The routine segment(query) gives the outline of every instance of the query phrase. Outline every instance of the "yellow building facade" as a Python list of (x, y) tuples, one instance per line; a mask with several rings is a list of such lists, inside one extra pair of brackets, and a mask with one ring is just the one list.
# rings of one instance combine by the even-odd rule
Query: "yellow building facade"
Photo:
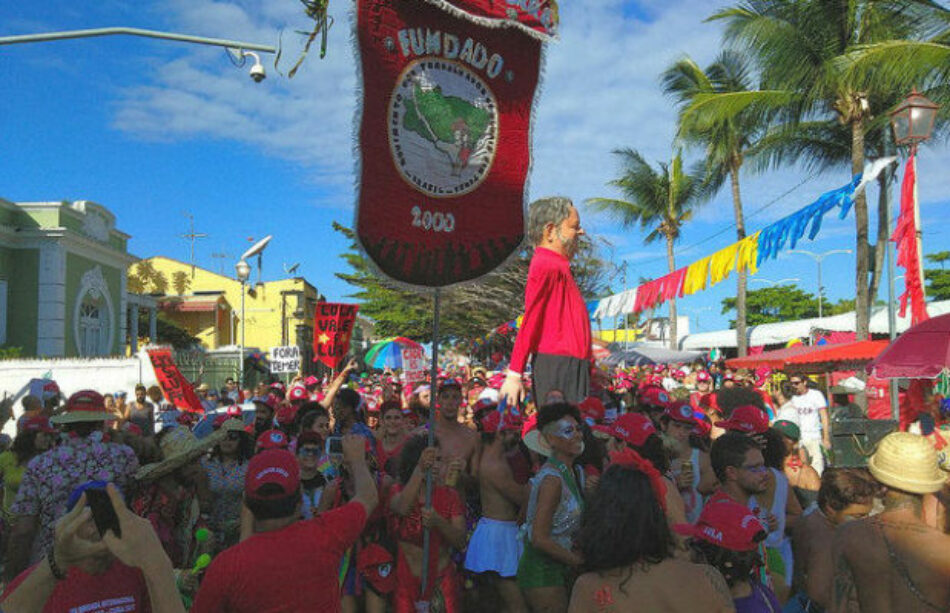
[[(154, 256), (132, 265), (129, 270), (129, 284), (134, 285), (141, 283), (136, 289), (143, 293), (160, 294), (170, 300), (179, 295), (184, 303), (214, 303), (217, 309), (215, 317), (201, 317), (193, 311), (189, 314), (165, 311), (167, 316), (199, 338), (207, 349), (212, 349), (228, 344), (241, 344), (242, 284), (237, 280), (197, 266), (162, 256)], [(267, 352), (275, 346), (299, 345), (303, 356), (308, 356), (312, 350), (313, 328), (313, 317), (318, 295), (316, 288), (301, 276), (257, 284), (252, 281), (257, 274), (253, 274), (245, 286), (244, 303), (244, 321), (245, 347)], [(222, 311), (227, 313), (228, 330), (221, 330)], [(203, 326), (201, 330), (191, 330), (194, 325)]]

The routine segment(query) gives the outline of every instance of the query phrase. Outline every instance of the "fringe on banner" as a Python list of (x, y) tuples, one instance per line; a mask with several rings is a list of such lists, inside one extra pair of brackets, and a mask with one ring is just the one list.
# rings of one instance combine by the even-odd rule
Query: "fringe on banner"
[[(542, 42), (547, 42), (559, 39), (556, 31), (552, 34), (545, 34), (526, 26), (516, 19), (505, 19), (493, 18), (475, 15), (456, 6), (447, 0), (423, 0), (437, 7), (454, 16), (488, 28), (511, 28), (516, 29)], [(553, 0), (548, 0), (555, 15), (558, 15), (557, 3)], [(557, 27), (557, 19), (554, 26)]]

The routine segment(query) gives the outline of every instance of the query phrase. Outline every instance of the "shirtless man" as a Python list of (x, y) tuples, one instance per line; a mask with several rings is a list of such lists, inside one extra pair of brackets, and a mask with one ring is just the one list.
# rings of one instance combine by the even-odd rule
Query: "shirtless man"
[(950, 537), (927, 525), (922, 518), (923, 495), (940, 491), (947, 478), (938, 467), (935, 449), (925, 438), (905, 432), (895, 432), (883, 438), (869, 462), (870, 473), (885, 488), (883, 512), (876, 516), (842, 525), (836, 533), (833, 544), (834, 574), (831, 611), (842, 613), (857, 611), (872, 613), (915, 611), (946, 611), (950, 606)]
[(458, 421), (459, 410), (462, 404), (462, 387), (453, 379), (440, 384), (437, 397), (438, 405), (435, 433), (448, 469), (454, 463), (461, 463), (463, 469), (458, 487), (466, 490), (470, 487), (474, 488), (477, 477), (480, 448), (479, 438), (475, 432)]
[(832, 468), (826, 470), (821, 478), (817, 509), (801, 518), (795, 527), (793, 541), (793, 555), (795, 570), (793, 586), (798, 593), (794, 596), (801, 602), (803, 610), (826, 610), (831, 606), (833, 566), (832, 542), (836, 528), (846, 522), (866, 517), (871, 511), (876, 487), (868, 477), (854, 469)]
[(503, 416), (496, 410), (483, 411), (478, 427), (481, 433), (482, 451), (478, 473), (482, 510), (482, 515), (469, 542), (465, 565), (465, 569), (481, 575), (496, 586), (503, 601), (505, 611), (525, 611), (526, 603), (516, 581), (517, 570), (523, 547), (518, 535), (518, 518), (520, 509), (527, 504), (530, 486), (516, 483), (506, 455), (517, 447), (520, 437), (521, 419), (510, 414)]

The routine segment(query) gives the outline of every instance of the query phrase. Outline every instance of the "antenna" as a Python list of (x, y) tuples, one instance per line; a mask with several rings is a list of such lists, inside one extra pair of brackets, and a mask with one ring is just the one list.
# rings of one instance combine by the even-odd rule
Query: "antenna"
[(284, 272), (289, 275), (293, 276), (299, 268), (300, 264), (299, 262), (288, 267), (285, 262), (283, 265)]
[(189, 218), (189, 232), (179, 236), (190, 241), (190, 253), (191, 275), (193, 280), (195, 276), (195, 243), (196, 239), (205, 238), (209, 237), (207, 233), (196, 233), (194, 227), (194, 216), (185, 212), (185, 216)]
[(224, 276), (225, 274), (224, 270), (225, 264), (225, 260), (233, 259), (233, 255), (228, 253), (222, 252), (215, 252), (211, 254), (211, 257), (219, 261), (219, 270), (221, 275)]

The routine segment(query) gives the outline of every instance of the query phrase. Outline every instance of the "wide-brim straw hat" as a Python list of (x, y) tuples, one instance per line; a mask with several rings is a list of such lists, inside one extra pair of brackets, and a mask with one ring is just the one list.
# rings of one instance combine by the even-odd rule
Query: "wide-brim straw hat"
[(224, 426), (206, 437), (199, 439), (186, 427), (179, 426), (172, 429), (162, 436), (160, 445), (163, 456), (163, 460), (140, 467), (135, 474), (135, 479), (139, 481), (152, 481), (162, 477), (185, 465), (199, 458), (225, 437), (227, 431)]
[(872, 476), (882, 484), (906, 492), (920, 494), (934, 493), (942, 489), (946, 482), (946, 474), (939, 469), (936, 452), (930, 441), (923, 437), (906, 432), (896, 432), (883, 437), (868, 464)]

